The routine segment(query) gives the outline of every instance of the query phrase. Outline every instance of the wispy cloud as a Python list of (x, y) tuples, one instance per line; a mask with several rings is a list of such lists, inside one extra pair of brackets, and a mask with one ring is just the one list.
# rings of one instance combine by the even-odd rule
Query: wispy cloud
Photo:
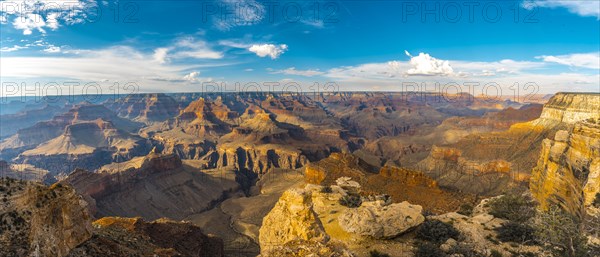
[(239, 26), (246, 26), (258, 24), (262, 20), (265, 15), (266, 9), (262, 4), (254, 0), (221, 0), (222, 6), (220, 7), (230, 11), (230, 15), (216, 15), (213, 19), (216, 28), (223, 31), (227, 31)]
[(552, 56), (539, 56), (535, 58), (541, 59), (546, 62), (550, 62), (557, 63), (574, 67), (594, 69), (600, 69), (600, 51), (595, 53), (581, 53), (564, 55)]
[(323, 72), (317, 69), (299, 70), (298, 70), (294, 67), (293, 67), (282, 70), (272, 71), (271, 74), (280, 74), (293, 75), (311, 77), (313, 76), (325, 74), (325, 72)]
[(577, 14), (581, 16), (591, 16), (600, 19), (600, 3), (596, 0), (585, 0), (581, 1), (575, 0), (527, 0), (522, 3), (523, 8), (530, 10), (537, 7), (548, 8), (566, 8), (571, 12)]
[(12, 45), (14, 46), (12, 47), (5, 47), (7, 46), (0, 48), (0, 52), (10, 52), (17, 51), (19, 50), (29, 48), (25, 46)]
[(177, 83), (181, 86), (186, 83), (193, 83), (211, 79), (199, 77), (200, 73), (197, 69), (221, 66), (225, 64), (207, 64), (203, 65), (193, 64), (161, 64), (155, 61), (154, 53), (145, 53), (128, 46), (117, 46), (98, 50), (72, 50), (64, 51), (60, 56), (26, 57), (4, 57), (0, 59), (0, 75), (5, 81), (16, 80), (27, 80), (44, 81), (50, 79), (62, 81), (109, 82), (117, 82), (121, 83), (134, 82), (144, 86), (148, 91), (166, 90), (164, 82)]

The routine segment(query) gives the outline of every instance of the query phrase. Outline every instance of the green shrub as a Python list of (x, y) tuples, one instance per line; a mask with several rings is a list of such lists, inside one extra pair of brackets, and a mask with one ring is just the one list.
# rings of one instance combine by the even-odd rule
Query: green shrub
[(503, 256), (498, 250), (492, 249), (490, 253), (490, 257), (503, 257)]
[(446, 255), (437, 245), (427, 242), (419, 242), (416, 247), (414, 251), (414, 256), (417, 257), (445, 257)]
[(480, 254), (474, 251), (472, 245), (460, 244), (458, 244), (451, 248), (448, 254), (452, 256), (452, 255), (456, 255), (464, 257), (485, 257)]
[(321, 193), (332, 193), (333, 191), (331, 187), (332, 186), (323, 186), (321, 189)]
[(498, 233), (497, 238), (504, 242), (513, 242), (523, 244), (532, 244), (535, 240), (535, 229), (527, 224), (522, 224), (514, 222), (508, 222), (499, 227), (495, 229)]
[(462, 204), (457, 212), (458, 213), (466, 216), (470, 216), (472, 214), (474, 206), (470, 204), (466, 203), (467, 204)]
[(390, 255), (385, 253), (380, 252), (376, 250), (373, 250), (369, 252), (370, 256), (371, 257), (390, 257)]
[(519, 195), (506, 195), (501, 197), (493, 199), (489, 201), (490, 210), (490, 214), (496, 217), (509, 220), (515, 222), (523, 223), (535, 216), (535, 204), (533, 200), (528, 197), (523, 196)]
[(443, 243), (450, 238), (458, 239), (461, 233), (451, 225), (438, 220), (426, 220), (417, 228), (416, 233), (417, 238), (426, 241), (433, 242), (438, 244)]
[(600, 208), (600, 193), (597, 193), (595, 196), (594, 200), (592, 204), (594, 207), (599, 208)]
[(349, 194), (344, 196), (339, 199), (339, 203), (344, 206), (351, 208), (356, 208), (360, 206), (361, 206), (362, 202), (361, 198), (359, 195)]

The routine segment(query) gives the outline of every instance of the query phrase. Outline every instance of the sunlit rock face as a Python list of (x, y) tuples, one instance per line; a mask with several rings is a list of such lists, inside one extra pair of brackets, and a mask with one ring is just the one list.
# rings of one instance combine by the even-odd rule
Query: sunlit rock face
[(564, 93), (557, 93), (545, 104), (540, 118), (554, 120), (570, 124), (576, 123), (576, 122), (592, 118), (595, 119), (600, 119), (600, 94)]
[(551, 204), (558, 204), (571, 213), (581, 215), (585, 206), (589, 206), (593, 201), (595, 196), (600, 190), (600, 123), (589, 121), (576, 123), (573, 129), (569, 131), (562, 130), (557, 132), (554, 139), (543, 140), (542, 149), (537, 165), (533, 170), (530, 186), (531, 192), (540, 203), (542, 208), (546, 208)]

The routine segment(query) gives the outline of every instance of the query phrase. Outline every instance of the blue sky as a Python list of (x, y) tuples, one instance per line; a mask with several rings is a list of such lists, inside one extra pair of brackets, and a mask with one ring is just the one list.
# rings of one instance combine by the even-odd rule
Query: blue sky
[(249, 1), (227, 0), (205, 1), (121, 1), (61, 0), (57, 1), (21, 0), (17, 1), (1, 1), (0, 72), (4, 93), (9, 83), (39, 84), (74, 82), (98, 84), (105, 88), (116, 83), (121, 86), (131, 83), (138, 85), (140, 92), (180, 92), (205, 90), (206, 83), (225, 83), (230, 90), (237, 81), (243, 86), (252, 81), (264, 86), (264, 82), (298, 83), (307, 89), (314, 84), (334, 83), (342, 90), (376, 90), (395, 91), (404, 90), (403, 83), (417, 83), (431, 89), (439, 82), (441, 91), (448, 84), (478, 83), (481, 91), (488, 84), (500, 85), (505, 96), (513, 93), (515, 84), (522, 89), (527, 82), (537, 85), (539, 93), (553, 93), (559, 91), (600, 92), (600, 1), (558, 1), (536, 0), (466, 2), (430, 1)]

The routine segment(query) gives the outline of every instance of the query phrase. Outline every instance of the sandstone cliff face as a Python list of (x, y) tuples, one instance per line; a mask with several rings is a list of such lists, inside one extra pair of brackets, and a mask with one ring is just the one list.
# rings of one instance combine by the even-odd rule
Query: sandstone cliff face
[(87, 209), (86, 202), (71, 188), (60, 185), (55, 185), (47, 187), (37, 183), (6, 179), (0, 179), (0, 194), (6, 201), (0, 204), (0, 242), (2, 253), (17, 256), (66, 256), (69, 251), (90, 238), (92, 234), (91, 217)]
[(218, 168), (229, 167), (233, 167), (239, 170), (247, 170), (252, 171), (257, 174), (264, 174), (276, 168), (291, 169), (299, 168), (308, 163), (307, 158), (298, 151), (291, 151), (284, 149), (257, 147), (247, 147), (241, 146), (236, 149), (230, 149), (223, 147), (219, 147), (217, 151), (214, 159), (210, 159), (210, 163), (213, 163), (214, 167)]
[(540, 118), (559, 121), (565, 123), (572, 124), (582, 120), (590, 119), (591, 118), (596, 119), (600, 118), (600, 94), (595, 94), (591, 93), (587, 94), (581, 93), (557, 93), (545, 104)]
[(299, 189), (292, 189), (283, 193), (278, 202), (268, 215), (263, 220), (263, 225), (260, 230), (259, 240), (261, 247), (261, 251), (268, 252), (274, 248), (295, 241), (314, 241), (320, 243), (326, 243), (329, 239), (317, 215), (312, 208), (312, 200), (310, 192)]
[(543, 141), (541, 154), (538, 161), (538, 165), (534, 168), (530, 185), (531, 192), (540, 203), (541, 208), (546, 208), (551, 204), (558, 204), (573, 214), (582, 215), (585, 206), (589, 206), (600, 189), (600, 125), (594, 121), (576, 123), (571, 131), (562, 130), (556, 133), (554, 140), (548, 139)]

